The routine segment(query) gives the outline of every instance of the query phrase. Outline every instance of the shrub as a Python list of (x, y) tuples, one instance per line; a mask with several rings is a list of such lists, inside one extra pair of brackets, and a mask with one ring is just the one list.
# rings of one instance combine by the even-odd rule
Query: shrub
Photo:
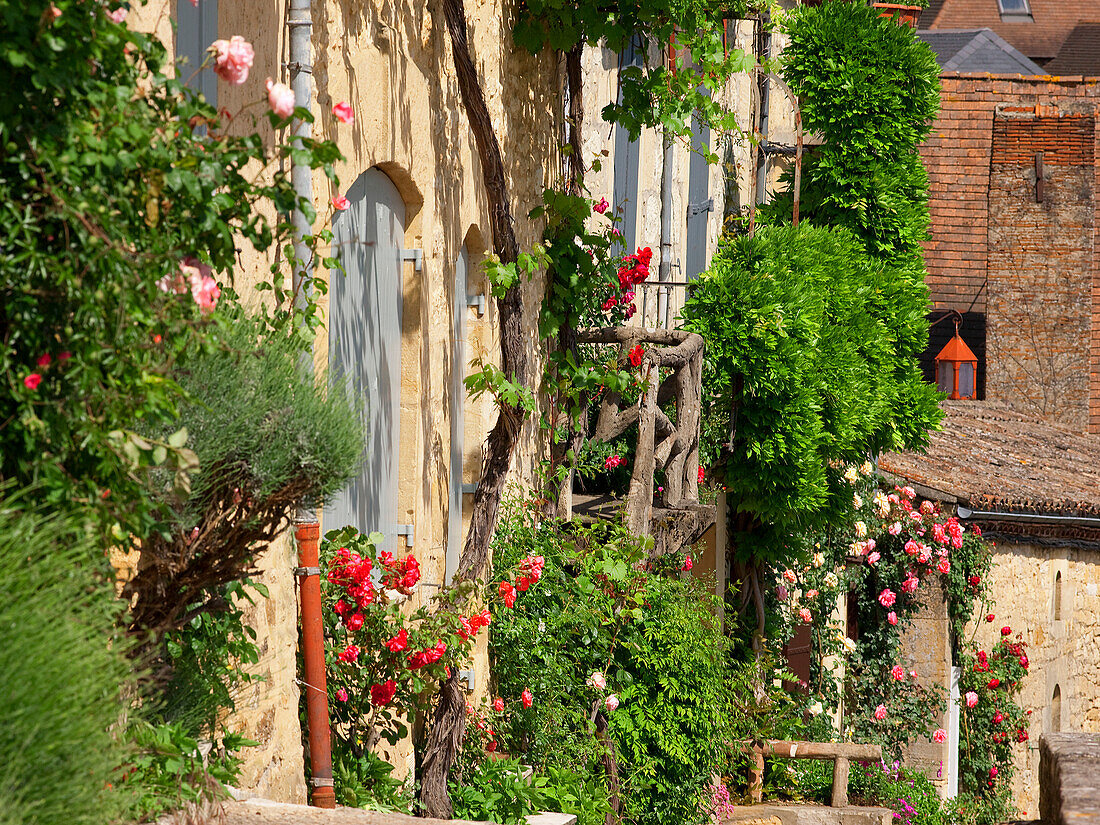
[[(495, 609), (489, 642), (499, 694), (512, 697), (528, 689), (533, 699), (530, 707), (515, 710), (506, 745), (539, 769), (562, 768), (602, 780), (605, 748), (597, 734), (605, 724), (618, 761), (624, 814), (631, 822), (690, 822), (704, 819), (713, 774), (721, 773), (728, 760), (727, 744), (734, 734), (728, 644), (718, 620), (714, 596), (702, 581), (679, 574), (682, 557), (647, 560), (651, 539), (634, 537), (617, 525), (532, 524), (514, 512), (500, 522), (494, 545), (494, 563), (500, 571), (533, 552), (546, 558), (543, 579), (513, 611)], [(598, 671), (607, 680), (604, 688), (592, 675)], [(619, 706), (604, 704), (614, 694)]]
[[(825, 521), (850, 493), (828, 473), (831, 463), (861, 461), (868, 452), (919, 447), (927, 442), (927, 430), (940, 419), (935, 388), (924, 382), (915, 356), (925, 347), (927, 291), (919, 273), (868, 256), (848, 230), (803, 226), (762, 228), (754, 237), (726, 238), (689, 297), (684, 309), (685, 327), (705, 337), (702, 446), (708, 452), (703, 463), (716, 466), (735, 511), (743, 511), (759, 522), (753, 545), (767, 555), (782, 554), (791, 534)], [(725, 449), (733, 432), (732, 450)]]
[(38, 494), (31, 490), (18, 498), (0, 497), (0, 560), (4, 596), (0, 603), (0, 811), (2, 825), (52, 825), (63, 822), (79, 825), (103, 825), (119, 813), (118, 795), (111, 793), (112, 773), (122, 759), (122, 751), (111, 731), (124, 717), (123, 693), (131, 679), (125, 641), (116, 630), (116, 615), (120, 607), (111, 584), (102, 580), (89, 560), (96, 556), (88, 536), (63, 519), (44, 516), (28, 503)]
[(298, 503), (320, 502), (343, 486), (359, 467), (363, 444), (359, 417), (344, 392), (330, 391), (302, 365), (295, 343), (289, 337), (264, 333), (257, 321), (239, 316), (210, 346), (196, 346), (183, 352), (171, 375), (186, 395), (177, 419), (164, 429), (146, 434), (151, 442), (166, 440), (177, 426), (198, 461), (186, 487), (167, 469), (155, 468), (150, 473), (151, 495), (163, 515), (143, 547), (142, 569), (127, 585), (126, 594), (132, 597), (131, 624), (135, 630), (162, 631), (178, 627), (204, 610), (224, 608), (221, 588), (248, 574), (253, 560), (286, 526)]

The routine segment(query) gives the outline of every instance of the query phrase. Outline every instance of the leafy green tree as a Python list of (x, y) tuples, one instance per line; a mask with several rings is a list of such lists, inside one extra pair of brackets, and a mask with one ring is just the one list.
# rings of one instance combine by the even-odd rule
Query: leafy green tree
[[(777, 561), (792, 554), (791, 536), (826, 521), (842, 495), (852, 495), (836, 482), (836, 467), (885, 450), (920, 448), (940, 417), (937, 390), (923, 380), (916, 358), (925, 345), (927, 293), (919, 267), (893, 264), (866, 254), (858, 239), (847, 229), (802, 226), (763, 228), (753, 237), (727, 238), (689, 296), (684, 309), (685, 327), (704, 336), (707, 346), (704, 370), (704, 432), (702, 437), (736, 514), (738, 558), (748, 579), (758, 575), (757, 563)], [(756, 598), (762, 621), (762, 596)]]

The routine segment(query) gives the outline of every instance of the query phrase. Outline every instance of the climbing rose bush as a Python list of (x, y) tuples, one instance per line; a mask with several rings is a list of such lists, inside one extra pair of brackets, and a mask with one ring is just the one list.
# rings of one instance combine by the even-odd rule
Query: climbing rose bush
[[(412, 554), (399, 557), (378, 548), (383, 538), (380, 533), (363, 534), (350, 527), (328, 533), (321, 545), (322, 585), (330, 710), (341, 744), (359, 756), (381, 737), (393, 744), (408, 734), (408, 723), (429, 708), (430, 697), (452, 669), (466, 667), (477, 636), (493, 619), (488, 605), (492, 599), (511, 609), (519, 593), (527, 592), (540, 581), (544, 562), (540, 556), (525, 557), (495, 587), (483, 588), (479, 583), (461, 581), (452, 586), (434, 588), (427, 599), (420, 593), (421, 565)], [(525, 707), (531, 707), (532, 695), (525, 689), (517, 700)]]

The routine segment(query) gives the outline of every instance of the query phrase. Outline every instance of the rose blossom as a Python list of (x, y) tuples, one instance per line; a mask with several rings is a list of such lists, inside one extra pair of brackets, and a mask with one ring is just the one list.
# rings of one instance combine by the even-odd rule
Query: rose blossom
[(867, 562), (872, 565), (876, 563), (880, 558), (880, 554), (876, 551), (870, 553), (867, 557)]
[(346, 691), (342, 687), (335, 692), (335, 697), (338, 701), (343, 702), (348, 702), (348, 695)]
[(341, 102), (336, 104), (332, 108), (332, 112), (336, 119), (345, 124), (353, 122), (354, 116), (352, 107), (347, 102)]
[(293, 114), (295, 107), (295, 100), (294, 93), (289, 87), (282, 83), (274, 83), (270, 77), (266, 81), (266, 89), (268, 93), (268, 102), (273, 112), (280, 118), (284, 119), (289, 117)]
[(998, 768), (995, 766), (990, 769), (989, 774), (991, 778), (995, 778), (998, 774), (999, 773)]
[(375, 684), (370, 687), (371, 703), (377, 706), (382, 706), (390, 702), (393, 698), (396, 692), (396, 684), (395, 680), (391, 679), (381, 684)]
[(937, 570), (942, 574), (947, 575), (950, 571), (950, 564), (946, 558), (941, 558), (937, 565)]
[(406, 629), (401, 629), (400, 632), (385, 642), (385, 647), (391, 652), (396, 653), (405, 650), (407, 647), (408, 634)]
[(598, 213), (601, 214), (605, 213), (609, 206), (609, 204), (605, 197), (601, 197), (600, 201), (593, 206), (593, 210)]
[(977, 693), (973, 691), (968, 691), (964, 697), (968, 708), (972, 708), (976, 705), (978, 701), (978, 697)]
[(606, 680), (604, 675), (601, 671), (596, 671), (589, 676), (587, 682), (588, 685), (597, 689), (602, 690), (606, 688)]
[(606, 699), (604, 704), (608, 712), (612, 712), (616, 710), (620, 703), (616, 694), (610, 694)]
[(125, 20), (128, 15), (128, 11), (125, 7), (121, 7), (113, 11), (106, 12), (106, 17), (114, 23), (120, 24)]
[(895, 680), (899, 681), (903, 681), (905, 677), (905, 670), (903, 666), (899, 665), (895, 665), (891, 670), (891, 674)]
[(993, 717), (993, 722), (996, 724), (1000, 724), (1004, 718), (1002, 713), (999, 710)]
[(214, 72), (225, 81), (233, 85), (241, 85), (246, 81), (254, 60), (254, 51), (252, 46), (239, 35), (233, 35), (229, 41), (222, 39), (215, 40), (208, 50), (215, 52), (215, 61)]
[(878, 600), (883, 607), (889, 607), (893, 606), (896, 600), (896, 594), (890, 589), (886, 588), (878, 595)]
[(504, 703), (503, 699), (498, 697), (494, 701), (492, 706), (494, 711), (500, 712), (504, 710)]
[(897, 615), (894, 611), (890, 611), (887, 616), (887, 619), (890, 625), (897, 625), (898, 621)]
[(939, 727), (933, 734), (933, 741), (937, 743), (942, 743), (946, 742), (947, 738), (947, 734), (945, 730)]
[(533, 696), (529, 689), (524, 689), (521, 695), (521, 701), (524, 708), (530, 708), (533, 703)]
[(347, 197), (343, 195), (337, 195), (332, 198), (332, 206), (338, 211), (346, 210), (351, 205)]
[(1001, 636), (1007, 636), (1011, 635), (1012, 631), (1010, 626), (1004, 626), (1001, 630)]
[(681, 567), (681, 571), (688, 571), (692, 570), (693, 566), (693, 562), (690, 556), (686, 556)]
[(888, 526), (888, 531), (890, 535), (895, 536), (899, 535), (902, 529), (902, 526), (900, 522), (895, 521)]
[(884, 704), (879, 704), (876, 708), (873, 715), (875, 719), (881, 721), (885, 719), (887, 715), (887, 710)]
[(37, 389), (42, 379), (41, 375), (37, 373), (31, 373), (24, 377), (23, 382), (26, 388), (33, 390)]
[(812, 618), (811, 611), (805, 608), (801, 608), (799, 611), (799, 619), (805, 624), (811, 623)]
[(338, 658), (345, 662), (351, 664), (356, 662), (360, 652), (357, 646), (349, 644), (339, 655)]

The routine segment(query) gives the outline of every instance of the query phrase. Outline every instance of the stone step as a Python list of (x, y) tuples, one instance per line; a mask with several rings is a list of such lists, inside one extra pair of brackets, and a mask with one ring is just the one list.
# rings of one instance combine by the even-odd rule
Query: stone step
[(894, 812), (887, 808), (855, 806), (833, 807), (815, 804), (785, 803), (766, 803), (757, 805), (736, 806), (733, 811), (723, 822), (739, 825), (891, 825)]

